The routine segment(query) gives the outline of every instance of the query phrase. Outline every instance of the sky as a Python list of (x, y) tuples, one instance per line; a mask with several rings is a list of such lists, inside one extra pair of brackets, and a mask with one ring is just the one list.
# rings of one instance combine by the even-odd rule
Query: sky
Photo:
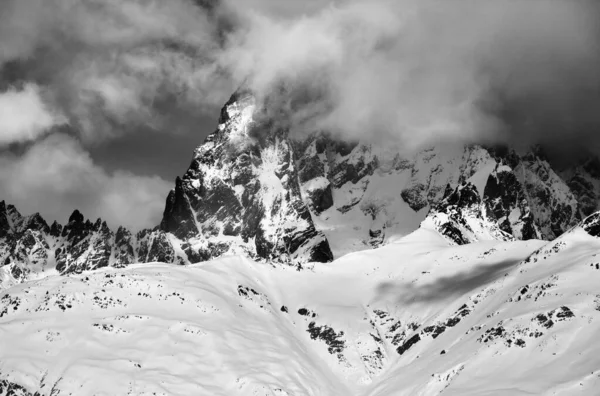
[(569, 158), (587, 148), (600, 145), (600, 5), (592, 0), (337, 0), (0, 0), (0, 198), (16, 205), (24, 213), (40, 212), (49, 220), (65, 222), (75, 207), (91, 218), (103, 217), (113, 228), (121, 224), (136, 230), (158, 224), (175, 177), (184, 173), (192, 159), (193, 151), (216, 126), (220, 108), (241, 85), (249, 87), (264, 106), (276, 104), (288, 120), (292, 133), (299, 137), (316, 129), (327, 130), (341, 139), (398, 143), (409, 152), (439, 141), (525, 146), (542, 143), (559, 158)]

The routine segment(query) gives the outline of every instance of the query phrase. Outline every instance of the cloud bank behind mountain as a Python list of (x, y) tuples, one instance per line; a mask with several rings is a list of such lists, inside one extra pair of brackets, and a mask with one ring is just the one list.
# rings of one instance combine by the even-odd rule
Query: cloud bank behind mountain
[[(523, 147), (541, 143), (562, 158), (600, 145), (600, 26), (600, 10), (596, 2), (581, 0), (482, 1), (466, 0), (341, 0), (337, 1), (251, 0), (2, 0), (0, 19), (0, 124), (0, 160), (9, 161), (15, 173), (28, 168), (36, 149), (47, 149), (48, 139), (59, 133), (52, 146), (56, 152), (73, 152), (73, 167), (82, 165), (74, 159), (86, 157), (87, 151), (143, 129), (166, 135), (193, 133), (206, 120), (206, 113), (215, 113), (235, 89), (243, 85), (253, 90), (261, 102), (289, 122), (295, 135), (324, 129), (348, 140), (360, 139), (397, 144), (408, 151), (443, 141), (466, 143), (507, 143)], [(85, 182), (56, 193), (51, 204), (41, 197), (45, 193), (23, 178), (19, 194), (6, 177), (0, 179), (0, 189), (8, 199), (56, 218), (65, 218), (74, 206), (92, 202)], [(98, 185), (117, 185), (127, 176), (132, 185), (143, 185), (152, 207), (162, 206), (170, 181), (114, 170), (106, 171), (89, 159), (104, 181)], [(160, 213), (132, 209), (115, 220), (139, 228), (157, 223)], [(88, 204), (99, 216), (110, 217), (116, 208)], [(124, 202), (129, 193), (126, 188), (114, 202)], [(59, 171), (53, 184), (61, 185)]]

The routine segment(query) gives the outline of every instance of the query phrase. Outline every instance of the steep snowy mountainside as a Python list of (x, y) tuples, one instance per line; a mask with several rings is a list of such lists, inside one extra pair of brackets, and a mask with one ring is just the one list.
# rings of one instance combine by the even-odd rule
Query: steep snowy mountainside
[[(488, 226), (495, 227), (517, 239), (554, 239), (576, 224), (588, 213), (582, 209), (596, 198), (595, 192), (575, 193), (570, 186), (575, 182), (556, 173), (538, 148), (519, 154), (512, 150), (491, 149), (478, 146), (447, 145), (426, 149), (412, 155), (402, 156), (395, 150), (370, 144), (339, 145), (325, 135), (319, 134), (298, 147), (300, 152), (301, 185), (318, 227), (326, 234), (336, 257), (361, 248), (375, 247), (389, 239), (411, 233), (427, 216), (436, 217), (437, 213), (455, 210), (465, 222), (473, 212), (467, 208), (446, 209), (448, 195), (468, 182), (480, 197), (478, 213), (471, 221), (478, 222), (480, 217), (486, 217)], [(480, 235), (500, 235), (493, 229)], [(473, 240), (474, 235), (463, 235), (462, 240)], [(428, 224), (441, 222), (428, 220)], [(579, 204), (579, 196), (584, 202)]]
[(53, 395), (69, 394), (246, 395), (375, 395), (594, 394), (600, 384), (600, 345), (594, 340), (600, 329), (600, 296), (596, 288), (600, 277), (600, 213), (553, 241), (488, 241), (456, 246), (426, 227), (380, 248), (349, 254), (327, 265), (311, 264), (302, 269), (253, 261), (240, 257), (227, 257), (195, 265), (142, 264), (120, 269), (109, 268), (21, 283), (0, 294), (0, 386)]

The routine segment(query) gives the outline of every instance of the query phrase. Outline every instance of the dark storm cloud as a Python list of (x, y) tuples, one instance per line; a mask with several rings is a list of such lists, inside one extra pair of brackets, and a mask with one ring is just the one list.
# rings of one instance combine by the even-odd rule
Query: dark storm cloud
[[(127, 135), (144, 137), (143, 129), (168, 135), (194, 132), (228, 97), (242, 83), (255, 92), (260, 103), (278, 104), (277, 114), (286, 114), (297, 133), (326, 128), (346, 139), (394, 140), (409, 150), (445, 140), (461, 142), (543, 144), (562, 150), (566, 147), (592, 146), (600, 142), (596, 136), (600, 118), (600, 74), (599, 5), (587, 0), (422, 0), (312, 0), (303, 2), (288, 0), (1, 0), (0, 27), (0, 63), (2, 70), (0, 104), (23, 102), (21, 118), (2, 120), (0, 145), (42, 139), (54, 130), (67, 127), (81, 143), (76, 147), (83, 155), (92, 147)], [(115, 175), (93, 166), (109, 178)], [(7, 104), (0, 112), (13, 114)]]
[(175, 0), (167, 2), (154, 0), (137, 1), (129, 0), (86, 1), (78, 0), (5, 0), (0, 21), (0, 45), (3, 49), (0, 60), (4, 65), (4, 75), (14, 82), (31, 81), (46, 88), (46, 100), (60, 110), (87, 143), (114, 137), (126, 132), (131, 125), (145, 125), (164, 130), (169, 125), (176, 125), (175, 109), (191, 114), (206, 104), (221, 101), (221, 88), (228, 92), (233, 88), (220, 86), (226, 79), (218, 79), (219, 67), (212, 57), (218, 45), (217, 22), (207, 20), (211, 13), (189, 1)]
[(310, 128), (326, 128), (351, 138), (394, 137), (415, 145), (445, 138), (469, 140), (511, 140), (513, 131), (526, 141), (561, 140), (566, 133), (585, 134), (597, 125), (598, 90), (600, 86), (599, 7), (594, 1), (576, 0), (487, 1), (461, 0), (288, 1), (258, 0), (195, 1), (121, 0), (95, 1), (69, 0), (5, 0), (7, 7), (0, 21), (4, 64), (46, 89), (45, 100), (60, 110), (88, 142), (128, 132), (127, 125), (145, 124), (165, 131), (178, 129), (177, 120), (207, 107), (214, 108), (221, 104), (234, 88), (244, 83), (262, 99), (289, 101), (292, 115)]
[[(205, 120), (205, 114), (233, 90), (212, 57), (227, 27), (227, 21), (219, 16), (211, 2), (136, 0), (1, 0), (0, 17), (0, 150), (12, 144), (26, 144), (18, 150), (23, 155), (17, 156), (6, 150), (0, 153), (0, 191), (2, 198), (14, 203), (25, 212), (40, 211), (50, 219), (65, 220), (75, 207), (91, 217), (102, 216), (112, 227), (121, 224), (135, 228), (154, 226), (158, 222), (171, 183), (157, 177), (138, 176), (126, 170), (136, 168), (124, 160), (122, 170), (112, 166), (105, 170), (89, 156), (88, 152), (129, 134), (142, 141), (159, 132), (171, 136), (188, 133)], [(144, 145), (143, 141), (128, 147), (132, 158)], [(97, 156), (105, 162), (114, 162), (108, 156)], [(191, 156), (192, 146), (187, 148), (186, 155)]]
[(298, 95), (318, 100), (305, 100), (303, 106), (292, 108), (291, 113), (304, 129), (322, 128), (335, 131), (347, 138), (396, 139), (406, 146), (417, 147), (444, 139), (487, 143), (506, 142), (527, 145), (539, 143), (559, 145), (594, 138), (598, 128), (600, 96), (599, 6), (593, 1), (547, 0), (516, 1), (506, 0), (482, 1), (392, 1), (348, 1), (302, 18), (289, 20), (250, 16), (254, 21), (243, 33), (233, 37), (234, 44), (223, 54), (237, 61), (231, 65), (235, 75), (249, 76), (248, 83), (255, 91), (277, 102), (294, 102)]
[(92, 219), (101, 217), (113, 227), (123, 224), (136, 230), (159, 223), (163, 207), (165, 191), (169, 190), (169, 184), (158, 177), (139, 176), (123, 171), (109, 173), (97, 166), (75, 138), (67, 135), (58, 133), (44, 138), (20, 156), (6, 155), (0, 156), (0, 184), (3, 197), (16, 205), (21, 212), (28, 214), (41, 211), (50, 221), (56, 219), (64, 223), (75, 207), (80, 209), (84, 215)]

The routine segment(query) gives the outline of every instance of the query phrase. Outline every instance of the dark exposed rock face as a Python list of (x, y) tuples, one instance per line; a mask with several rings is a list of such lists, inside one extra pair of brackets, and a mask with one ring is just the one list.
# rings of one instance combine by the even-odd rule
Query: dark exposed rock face
[(600, 212), (598, 212), (588, 217), (582, 222), (581, 226), (586, 232), (592, 236), (596, 237), (600, 237)]
[(524, 188), (534, 220), (539, 231), (539, 236), (543, 239), (551, 240), (559, 236), (577, 223), (582, 219), (577, 199), (565, 181), (552, 169), (551, 165), (540, 156), (532, 152), (521, 158), (521, 162), (515, 172)]
[[(310, 209), (317, 216), (335, 206), (339, 212), (345, 213), (359, 204), (369, 184), (369, 177), (373, 175), (379, 164), (377, 156), (372, 153), (370, 146), (364, 144), (339, 142), (327, 134), (320, 133), (309, 137), (306, 141), (295, 142), (295, 150), (298, 156), (299, 180), (303, 195)], [(334, 199), (334, 191), (349, 187), (352, 193), (347, 196), (339, 195), (336, 203)]]
[(300, 158), (297, 163), (298, 169), (299, 182), (302, 187), (307, 203), (312, 211), (316, 214), (319, 214), (334, 206), (332, 186), (326, 169), (327, 159), (327, 151), (328, 139), (323, 136), (317, 136), (302, 144), (296, 143), (295, 147), (297, 152), (301, 153)]
[(123, 227), (119, 227), (115, 235), (114, 245), (115, 267), (123, 267), (129, 264), (134, 263), (136, 258), (135, 253), (133, 246), (134, 244), (134, 240), (131, 232)]
[(328, 348), (328, 352), (331, 354), (338, 354), (342, 353), (345, 347), (344, 334), (343, 330), (336, 334), (335, 330), (330, 327), (325, 325), (319, 326), (314, 322), (310, 322), (307, 330), (310, 334), (311, 339), (315, 340), (317, 339), (321, 340), (327, 344)]
[[(357, 145), (355, 150), (351, 151), (348, 156), (334, 166), (332, 170), (332, 177), (334, 187), (339, 187), (349, 182), (355, 184), (365, 176), (372, 175), (378, 164), (377, 158), (370, 155), (370, 147), (363, 145)], [(336, 144), (337, 154), (343, 155), (345, 147), (341, 149)]]
[[(317, 166), (313, 170), (307, 162), (298, 173), (292, 141), (288, 138), (288, 130), (265, 116), (255, 103), (254, 96), (240, 91), (232, 97), (222, 111), (218, 129), (196, 151), (190, 168), (181, 179), (177, 179), (175, 188), (169, 195), (161, 227), (162, 231), (171, 233), (186, 243), (185, 253), (193, 261), (214, 257), (226, 253), (240, 252), (261, 259), (289, 262), (301, 262), (310, 261), (327, 262), (333, 259), (326, 237), (315, 229), (309, 209), (302, 198), (299, 182), (323, 170)], [(323, 210), (331, 201), (325, 190), (314, 194), (313, 207)]]
[(533, 217), (531, 213), (525, 192), (511, 168), (504, 166), (498, 166), (490, 175), (484, 189), (484, 201), (489, 215), (495, 219), (501, 230), (513, 236), (518, 239), (525, 240), (534, 239), (539, 237), (536, 230)]
[(4, 396), (41, 396), (40, 392), (30, 392), (24, 387), (18, 384), (9, 381), (5, 379), (0, 379), (0, 394)]
[(1, 201), (0, 204), (0, 238), (6, 237), (9, 233), (11, 229), (7, 213), (5, 201)]
[(410, 338), (397, 348), (397, 354), (402, 355), (421, 340), (420, 334), (416, 334)]
[(193, 236), (198, 231), (195, 224), (194, 215), (191, 209), (184, 190), (181, 178), (177, 177), (176, 182), (175, 189), (169, 193), (162, 221), (160, 226), (162, 230), (173, 233), (173, 234), (182, 239)]
[(116, 233), (112, 232), (106, 223), (100, 219), (93, 223), (85, 219), (82, 213), (75, 210), (64, 227), (55, 222), (49, 227), (40, 215), (22, 216), (12, 204), (7, 206), (1, 201), (0, 206), (0, 220), (3, 232), (0, 238), (0, 265), (12, 279), (0, 276), (0, 286), (26, 280), (31, 271), (41, 272), (54, 268), (61, 274), (79, 273), (109, 266), (124, 267), (132, 263), (157, 261), (171, 263), (182, 263), (182, 259), (176, 255), (173, 245), (166, 233), (159, 230), (144, 230), (134, 235), (123, 227), (119, 227)]
[(578, 203), (578, 210), (581, 216), (585, 217), (600, 209), (600, 159), (592, 157), (586, 159), (573, 169), (568, 169), (561, 174), (562, 178), (567, 181), (568, 186), (576, 198)]
[(309, 203), (312, 210), (317, 214), (321, 213), (332, 207), (334, 203), (333, 198), (333, 194), (332, 189), (330, 184), (325, 185), (327, 186), (314, 188), (306, 190), (307, 199)]
[(63, 243), (59, 244), (55, 254), (56, 262), (56, 269), (61, 273), (81, 273), (82, 271), (95, 269), (109, 266), (111, 256), (114, 237), (112, 231), (108, 228), (107, 224), (99, 219), (93, 225), (89, 220), (85, 220), (82, 214), (76, 210), (71, 216), (68, 223), (62, 230)]
[(32, 268), (43, 268), (48, 264), (49, 254), (49, 247), (45, 237), (49, 232), (50, 228), (38, 213), (30, 216), (22, 216), (13, 205), (6, 205), (3, 200), (0, 204), (0, 265), (5, 267), (17, 282), (24, 280)]
[(486, 215), (486, 208), (476, 187), (472, 183), (466, 182), (452, 191), (448, 190), (448, 194), (438, 206), (431, 211), (426, 222), (428, 222), (444, 236), (452, 242), (458, 245), (462, 245), (484, 239), (511, 240), (511, 235), (503, 231), (495, 220)]
[[(488, 150), (495, 165), (484, 183), (480, 185), (482, 189), (481, 202), (476, 210), (472, 210), (473, 202), (456, 203), (445, 198), (429, 213), (437, 220), (435, 228), (454, 242), (459, 244), (487, 238), (484, 234), (479, 237), (466, 234), (461, 230), (460, 224), (472, 223), (484, 218), (490, 225), (484, 227), (489, 229), (496, 226), (504, 233), (520, 240), (537, 239), (553, 240), (578, 223), (583, 216), (597, 206), (596, 189), (600, 189), (600, 183), (597, 188), (593, 178), (582, 166), (560, 176), (546, 160), (540, 150), (534, 150), (524, 155), (517, 155), (513, 150)], [(452, 213), (455, 221), (459, 212), (463, 222), (440, 222), (438, 212)], [(469, 173), (463, 171), (461, 179), (469, 178)]]
[(416, 212), (417, 212), (426, 207), (430, 203), (424, 198), (424, 194), (426, 191), (425, 186), (419, 184), (410, 188), (402, 190), (401, 195), (402, 199)]
[(178, 262), (178, 258), (175, 253), (174, 248), (166, 233), (159, 230), (142, 230), (137, 234), (138, 244), (138, 262), (146, 263), (147, 262), (158, 262), (171, 263)]

